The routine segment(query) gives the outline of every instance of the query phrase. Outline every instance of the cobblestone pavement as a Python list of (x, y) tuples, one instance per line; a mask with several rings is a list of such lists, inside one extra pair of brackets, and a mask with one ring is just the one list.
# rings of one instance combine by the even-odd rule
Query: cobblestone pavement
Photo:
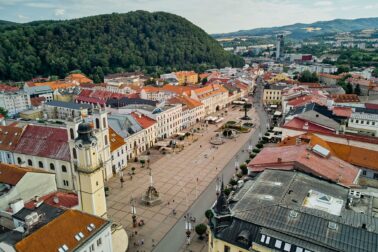
[[(110, 194), (107, 198), (108, 216), (112, 221), (120, 223), (124, 226), (130, 238), (130, 245), (128, 251), (151, 251), (155, 246), (183, 215), (196, 199), (208, 186), (222, 170), (225, 165), (230, 161), (239, 150), (248, 140), (255, 129), (248, 133), (239, 135), (236, 140), (226, 140), (225, 144), (221, 145), (217, 148), (211, 148), (209, 141), (216, 133), (216, 125), (209, 125), (208, 129), (202, 134), (197, 134), (198, 140), (188, 146), (182, 151), (176, 154), (168, 154), (161, 158), (149, 164), (153, 175), (154, 185), (160, 194), (162, 201), (160, 205), (149, 207), (140, 204), (140, 199), (142, 195), (146, 190), (150, 183), (149, 172), (147, 168), (137, 168), (136, 173), (131, 181), (126, 175), (126, 180), (122, 188), (118, 177), (112, 178), (108, 183), (110, 190)], [(145, 225), (141, 227), (133, 228), (130, 201), (131, 195), (137, 199), (136, 210), (138, 220), (144, 219)], [(234, 109), (228, 108), (228, 112), (223, 122), (230, 120), (234, 120), (239, 121), (244, 112)], [(257, 122), (256, 112), (253, 110), (248, 113)], [(177, 213), (173, 216), (173, 208)], [(143, 245), (137, 245), (143, 242)]]

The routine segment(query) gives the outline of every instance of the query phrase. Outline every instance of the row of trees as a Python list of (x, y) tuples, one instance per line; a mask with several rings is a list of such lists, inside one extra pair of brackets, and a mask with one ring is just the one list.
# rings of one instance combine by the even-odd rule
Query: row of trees
[(124, 71), (144, 71), (149, 74), (156, 75), (166, 72), (193, 69), (200, 72), (212, 67), (239, 66), (243, 65), (242, 59), (224, 51), (219, 44), (202, 30), (179, 16), (161, 12), (155, 13), (137, 11), (124, 14), (115, 14), (90, 17), (66, 21), (48, 21), (7, 26), (0, 26), (0, 79), (17, 81), (28, 80), (38, 75), (45, 76), (56, 75), (62, 78), (68, 72), (77, 69), (81, 70), (96, 82), (101, 82), (105, 74)]

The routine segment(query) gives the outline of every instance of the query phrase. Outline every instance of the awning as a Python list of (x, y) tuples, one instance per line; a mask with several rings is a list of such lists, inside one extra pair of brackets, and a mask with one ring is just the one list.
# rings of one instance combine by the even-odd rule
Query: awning
[(270, 105), (271, 108), (277, 108), (279, 106), (275, 105)]
[(274, 114), (274, 116), (281, 116), (282, 114), (282, 112), (280, 111), (276, 111)]

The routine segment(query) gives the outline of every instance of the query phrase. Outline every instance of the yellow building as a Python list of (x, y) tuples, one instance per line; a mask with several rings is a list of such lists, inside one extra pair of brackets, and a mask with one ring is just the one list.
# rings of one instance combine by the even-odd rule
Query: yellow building
[(282, 90), (287, 86), (271, 85), (265, 88), (264, 89), (263, 98), (263, 102), (265, 105), (276, 104), (281, 104), (282, 98)]
[(76, 167), (78, 175), (78, 182), (79, 188), (78, 192), (80, 205), (82, 211), (95, 215), (106, 218), (107, 212), (104, 187), (104, 167), (99, 155), (97, 139), (93, 134), (91, 125), (88, 123), (81, 123), (78, 128), (78, 136), (75, 140), (75, 150), (77, 154), (77, 162)]
[(292, 81), (292, 80), (288, 75), (281, 73), (279, 74), (278, 74), (269, 79), (268, 82), (269, 84), (273, 84), (279, 82)]
[(192, 71), (181, 71), (179, 72), (175, 72), (176, 77), (179, 83), (179, 85), (185, 85), (183, 84), (189, 85), (193, 85), (198, 83), (198, 75), (196, 72)]

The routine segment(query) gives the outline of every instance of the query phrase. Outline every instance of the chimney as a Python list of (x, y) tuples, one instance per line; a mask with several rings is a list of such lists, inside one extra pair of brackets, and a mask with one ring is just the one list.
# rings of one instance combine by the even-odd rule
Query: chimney
[(59, 197), (58, 196), (54, 196), (53, 201), (55, 204), (59, 204)]
[(12, 213), (15, 214), (19, 211), (24, 208), (24, 202), (21, 198), (20, 200), (18, 200), (10, 204), (11, 210), (12, 208)]
[(280, 157), (278, 157), (277, 160), (278, 163), (281, 163), (282, 162), (282, 158)]

